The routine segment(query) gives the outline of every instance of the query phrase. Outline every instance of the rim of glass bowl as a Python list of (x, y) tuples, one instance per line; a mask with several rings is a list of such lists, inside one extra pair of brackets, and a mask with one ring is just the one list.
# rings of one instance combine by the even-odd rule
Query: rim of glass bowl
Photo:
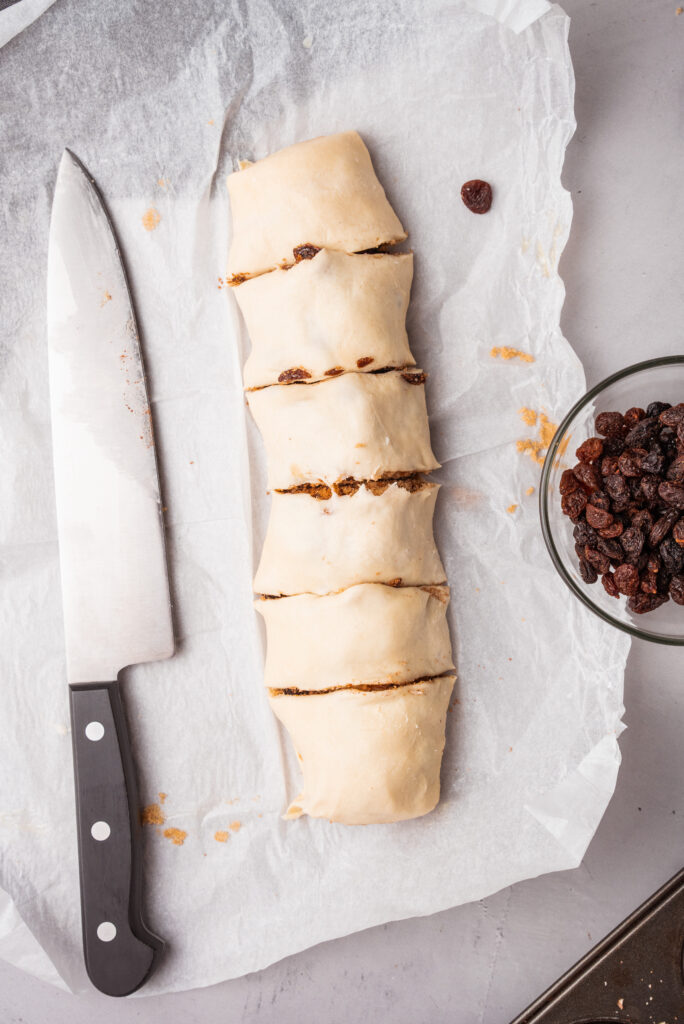
[(684, 646), (684, 617), (681, 636), (654, 633), (613, 617), (592, 600), (586, 589), (582, 589), (567, 571), (554, 543), (548, 514), (549, 497), (548, 484), (552, 468), (563, 436), (578, 413), (611, 385), (645, 370), (670, 365), (684, 366), (684, 355), (659, 357), (633, 364), (603, 379), (574, 404), (557, 429), (545, 457), (540, 483), (539, 510), (543, 537), (552, 562), (562, 579), (579, 600), (595, 614), (611, 625), (637, 638), (671, 646)]

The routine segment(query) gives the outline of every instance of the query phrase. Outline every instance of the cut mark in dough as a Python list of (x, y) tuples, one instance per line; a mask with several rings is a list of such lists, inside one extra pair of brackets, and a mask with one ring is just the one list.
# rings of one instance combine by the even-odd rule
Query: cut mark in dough
[(397, 690), (423, 683), (430, 684), (438, 680), (455, 676), (453, 669), (438, 676), (427, 678), (420, 678), (400, 683), (382, 682), (375, 684), (350, 684), (342, 686), (336, 686), (314, 691), (291, 688), (269, 688), (269, 693), (271, 697), (284, 696), (317, 696), (345, 690), (351, 690), (361, 692), (375, 692), (387, 690)]
[(393, 474), (374, 480), (347, 478), (336, 482), (331, 489), (328, 485), (320, 483), (308, 483), (300, 484), (288, 489), (276, 489), (277, 493), (286, 494), (305, 493), (318, 500), (329, 500), (332, 496), (333, 489), (338, 496), (352, 496), (363, 486), (375, 496), (381, 496), (392, 483), (412, 493), (434, 486), (430, 481), (426, 480), (424, 476), (408, 471), (402, 475)]

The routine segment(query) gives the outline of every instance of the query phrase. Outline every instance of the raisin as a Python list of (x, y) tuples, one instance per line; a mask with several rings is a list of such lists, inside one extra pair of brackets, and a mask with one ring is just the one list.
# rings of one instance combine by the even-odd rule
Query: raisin
[(648, 540), (650, 546), (655, 548), (662, 542), (669, 532), (673, 524), (671, 516), (667, 514), (656, 521), (650, 530)]
[(660, 423), (668, 427), (676, 427), (684, 418), (684, 403), (680, 403), (670, 407), (659, 414)]
[(649, 554), (646, 568), (648, 572), (656, 575), (662, 567), (662, 560), (660, 556), (656, 551), (653, 551)]
[(580, 462), (572, 470), (576, 478), (589, 493), (599, 490), (601, 486), (601, 478), (597, 467), (587, 462)]
[(598, 575), (596, 571), (586, 559), (581, 558), (579, 562), (579, 569), (582, 580), (588, 584), (592, 584), (596, 582), (598, 578)]
[(684, 605), (684, 575), (677, 574), (672, 577), (669, 586), (669, 595), (676, 604), (680, 605)]
[(285, 383), (309, 379), (312, 377), (311, 373), (305, 369), (297, 367), (283, 371), (279, 376), (277, 381), (280, 383)]
[(584, 520), (580, 520), (580, 522), (574, 527), (573, 536), (577, 543), (583, 545), (588, 544), (593, 547), (597, 545), (598, 536), (595, 530)]
[(673, 529), (673, 537), (677, 544), (684, 546), (684, 519), (679, 519), (675, 525)]
[(633, 612), (637, 614), (643, 614), (655, 610), (663, 604), (667, 602), (669, 596), (660, 594), (652, 594), (636, 593), (628, 602), (628, 608)]
[(413, 385), (420, 385), (424, 384), (427, 378), (427, 374), (421, 371), (416, 372), (403, 372), (401, 375), (406, 382)]
[(677, 449), (681, 451), (682, 448), (684, 448), (684, 421), (680, 421), (676, 429), (676, 445)]
[(645, 532), (649, 532), (653, 524), (653, 517), (649, 511), (645, 509), (637, 509), (631, 517), (631, 525)]
[(666, 571), (672, 574), (679, 574), (684, 566), (684, 550), (676, 541), (673, 537), (665, 539), (660, 545), (659, 550), (663, 565)]
[(561, 506), (563, 513), (573, 519), (577, 519), (587, 504), (587, 495), (580, 487), (576, 491), (562, 495)]
[(619, 469), (623, 476), (630, 477), (638, 477), (641, 473), (641, 469), (643, 458), (648, 454), (645, 449), (633, 448), (628, 448), (619, 456)]
[(602, 455), (603, 449), (603, 443), (601, 439), (597, 437), (590, 437), (579, 446), (576, 451), (576, 457), (580, 462), (587, 463), (595, 461)]
[(293, 254), (296, 264), (304, 260), (309, 260), (314, 258), (321, 248), (307, 242), (298, 246), (293, 249)]
[(648, 454), (642, 461), (641, 468), (646, 473), (658, 475), (662, 473), (664, 465), (664, 458), (663, 454), (657, 451), (651, 450)]
[(323, 375), (331, 377), (334, 376), (338, 376), (344, 372), (343, 367), (337, 366), (332, 368), (325, 371)]
[(663, 413), (671, 408), (670, 403), (662, 402), (653, 402), (647, 407), (646, 414), (647, 417), (660, 417)]
[(606, 512), (610, 511), (611, 504), (610, 499), (606, 491), (598, 490), (592, 494), (590, 499), (591, 503), (594, 507)]
[(614, 579), (614, 575), (610, 572), (603, 575), (602, 574), (601, 581), (607, 593), (612, 597), (619, 599), (619, 591)]
[(611, 525), (599, 531), (600, 536), (606, 539), (611, 539), (619, 537), (623, 533), (624, 525), (620, 520), (615, 520)]
[(657, 417), (647, 417), (641, 420), (634, 426), (630, 429), (625, 438), (626, 445), (631, 448), (639, 448), (643, 446), (655, 437), (660, 427), (660, 423)]
[[(603, 529), (611, 525), (613, 521), (613, 517), (611, 513), (602, 509), (596, 507), (592, 504), (587, 504), (586, 509), (586, 513), (587, 523), (597, 529)], [(573, 498), (576, 496), (573, 494), (567, 497)], [(579, 491), (574, 493), (580, 494), (584, 492)]]
[(684, 484), (684, 455), (677, 455), (670, 464), (666, 473), (667, 480), (679, 484)]
[(640, 590), (644, 593), (654, 594), (658, 593), (658, 583), (656, 574), (654, 574), (647, 572), (641, 579), (640, 586)]
[(571, 469), (565, 469), (561, 476), (559, 484), (559, 491), (562, 496), (578, 489), (579, 485), (577, 478)]
[(613, 474), (606, 477), (603, 484), (605, 490), (613, 501), (618, 503), (629, 499), (629, 488), (627, 482), (621, 474)]
[(645, 535), (639, 528), (632, 526), (623, 532), (620, 538), (620, 542), (627, 558), (636, 560), (641, 553), (645, 540)]
[(374, 357), (368, 356), (357, 359), (356, 363), (358, 368), (362, 368), (374, 362)]
[(619, 592), (629, 597), (636, 594), (639, 588), (640, 582), (638, 570), (634, 566), (627, 564), (623, 564), (616, 568), (614, 574), (614, 581)]
[(624, 415), (624, 419), (629, 425), (631, 427), (642, 419), (646, 417), (646, 411), (638, 407), (630, 407)]
[(591, 566), (596, 569), (599, 574), (603, 574), (609, 571), (611, 567), (608, 556), (593, 548), (586, 546), (584, 550), (584, 557)]
[(663, 481), (658, 488), (658, 494), (663, 501), (677, 509), (684, 510), (684, 486), (679, 485), (669, 481)]
[(617, 474), (619, 471), (619, 462), (617, 456), (610, 455), (603, 458), (601, 462), (601, 475), (606, 476)]
[(659, 477), (650, 475), (642, 476), (639, 486), (640, 493), (648, 505), (652, 505), (656, 503), (658, 495), (658, 488), (661, 481)]
[(599, 537), (597, 544), (597, 548), (600, 553), (606, 556), (612, 561), (620, 565), (624, 560), (624, 553), (621, 544), (616, 540)]
[(627, 425), (623, 416), (618, 412), (602, 412), (596, 417), (595, 424), (595, 428), (597, 433), (605, 437), (622, 436), (625, 432)]
[(620, 436), (608, 436), (604, 441), (604, 455), (619, 456), (624, 449), (625, 445), (623, 438)]
[(461, 197), (463, 202), (470, 211), (477, 214), (484, 214), (490, 210), (492, 203), (492, 190), (491, 186), (488, 182), (478, 179), (473, 179), (463, 184), (461, 188)]

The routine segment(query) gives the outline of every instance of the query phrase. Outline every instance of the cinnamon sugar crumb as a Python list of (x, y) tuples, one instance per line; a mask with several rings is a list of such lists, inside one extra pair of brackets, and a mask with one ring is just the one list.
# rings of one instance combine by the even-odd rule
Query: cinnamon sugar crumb
[(164, 792), (159, 792), (158, 794), (160, 802), (164, 803), (168, 795)]
[(143, 808), (141, 812), (141, 825), (163, 825), (165, 822), (165, 817), (159, 804), (153, 803)]
[(108, 290), (105, 290), (103, 298), (100, 304), (102, 308), (107, 302), (112, 300), (112, 297)]
[(222, 843), (226, 843), (229, 837), (229, 833), (227, 831), (219, 830), (214, 833), (214, 839), (218, 842)]
[(493, 347), (490, 352), (491, 358), (501, 358), (505, 360), (519, 359), (524, 362), (531, 363), (535, 361), (534, 356), (521, 350), (508, 346), (502, 346), (500, 347)]
[(535, 486), (531, 486), (526, 489), (526, 495), (529, 496), (533, 494), (535, 490)]
[(174, 845), (182, 846), (188, 834), (185, 830), (172, 827), (173, 828), (168, 828), (163, 832), (164, 837), (171, 839)]
[(510, 514), (514, 513), (517, 510), (518, 506), (516, 503), (512, 503), (514, 504), (509, 505), (506, 511)]
[(524, 407), (519, 409), (519, 414), (524, 423), (525, 423), (529, 426), (535, 426), (537, 422), (537, 413), (535, 410)]
[(161, 221), (161, 216), (155, 207), (151, 207), (143, 214), (142, 221), (143, 227), (149, 232), (154, 231)]
[(241, 828), (242, 826), (240, 821), (232, 821), (229, 826), (230, 830), (234, 832), (238, 832)]

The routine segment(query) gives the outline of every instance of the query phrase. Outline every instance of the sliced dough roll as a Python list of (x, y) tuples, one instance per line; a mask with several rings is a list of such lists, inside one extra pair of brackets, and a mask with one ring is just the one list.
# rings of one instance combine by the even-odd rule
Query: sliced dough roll
[(250, 393), (248, 403), (263, 437), (268, 459), (268, 488), (284, 490), (308, 482), (334, 483), (347, 478), (374, 480), (386, 476), (433, 471), (440, 467), (431, 450), (424, 389), (420, 372), (391, 371), (383, 374), (349, 373), (320, 383), (270, 387)]
[(227, 274), (252, 276), (293, 260), (293, 249), (305, 243), (354, 253), (403, 240), (406, 234), (375, 174), (368, 151), (357, 132), (352, 131), (318, 138), (293, 145), (229, 175), (227, 181), (232, 213), (232, 238)]
[(415, 365), (408, 342), (405, 326), (413, 269), (413, 255), (356, 255), (324, 249), (311, 258), (303, 260), (288, 270), (280, 269), (245, 282), (234, 294), (244, 316), (252, 347), (244, 369), (244, 384), (248, 388), (299, 380), (320, 380), (343, 372)]
[(306, 594), (256, 602), (255, 606), (265, 620), (267, 641), (264, 681), (269, 688), (317, 691), (334, 687), (396, 684), (439, 675), (454, 669), (446, 614), (449, 597), (448, 587), (394, 587), (378, 584), (360, 584), (335, 594), (323, 596)]
[(304, 814), (350, 825), (388, 823), (421, 816), (432, 810), (439, 800), (441, 760), (445, 741), (446, 711), (454, 683), (453, 675), (390, 689), (369, 691), (343, 690), (306, 696), (271, 696), (271, 707), (290, 734), (303, 771), (303, 790), (288, 809), (287, 817), (294, 818)]
[(363, 485), (352, 495), (338, 495), (333, 492), (328, 500), (320, 500), (305, 493), (273, 493), (267, 533), (254, 583), (255, 592), (269, 595), (324, 594), (365, 582), (411, 585), (442, 583), (446, 576), (435, 544), (432, 523), (439, 484), (425, 482), (400, 481), (388, 485), (377, 495)]

